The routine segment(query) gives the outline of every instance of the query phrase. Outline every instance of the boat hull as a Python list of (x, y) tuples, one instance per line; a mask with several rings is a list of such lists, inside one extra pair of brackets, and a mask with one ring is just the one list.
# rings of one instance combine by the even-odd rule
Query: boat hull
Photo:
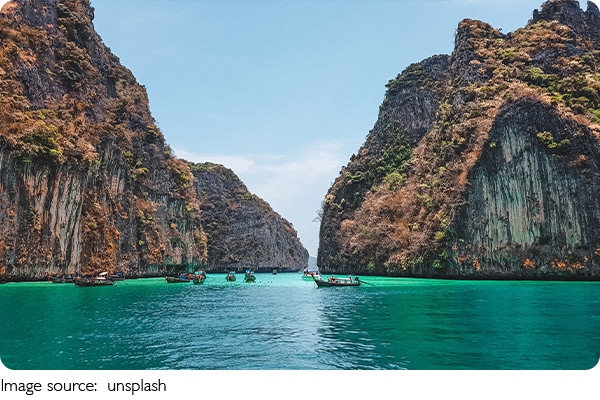
[(111, 286), (115, 283), (111, 281), (110, 280), (102, 281), (93, 281), (95, 280), (90, 281), (86, 280), (75, 280), (74, 283), (76, 286), (85, 287), (90, 287), (107, 286)]
[(318, 287), (357, 287), (361, 285), (360, 282), (332, 282), (314, 279), (314, 280)]
[(187, 278), (183, 279), (176, 277), (165, 277), (167, 283), (189, 283), (190, 281), (191, 280)]

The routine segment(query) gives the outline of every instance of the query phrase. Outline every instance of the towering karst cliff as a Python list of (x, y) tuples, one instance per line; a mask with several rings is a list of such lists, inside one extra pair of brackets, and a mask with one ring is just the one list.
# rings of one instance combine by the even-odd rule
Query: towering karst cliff
[[(194, 188), (194, 178), (187, 163), (174, 157), (149, 111), (146, 91), (101, 41), (92, 24), (94, 10), (87, 0), (21, 0), (8, 2), (2, 10), (0, 20), (0, 273), (28, 279), (43, 277), (50, 273), (91, 273), (107, 269), (116, 269), (140, 276), (161, 273), (170, 265), (205, 266), (208, 258), (207, 238), (202, 225), (212, 223), (201, 218), (200, 202)], [(296, 240), (294, 252), (304, 250)]]
[(527, 27), (505, 35), (482, 21), (463, 20), (458, 27), (454, 52), (449, 56), (436, 56), (412, 65), (387, 85), (388, 89), (376, 123), (357, 155), (344, 167), (325, 198), (320, 235), (319, 266), (326, 271), (418, 276), (489, 278), (561, 278), (596, 279), (600, 274), (600, 59), (600, 11), (591, 1), (584, 13), (577, 0), (550, 0), (535, 12)]

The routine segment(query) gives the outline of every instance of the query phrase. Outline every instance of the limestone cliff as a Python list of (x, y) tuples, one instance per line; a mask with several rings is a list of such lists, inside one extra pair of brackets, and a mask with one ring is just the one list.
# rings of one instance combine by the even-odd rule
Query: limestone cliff
[(22, 279), (40, 278), (53, 273), (90, 273), (107, 269), (118, 269), (132, 275), (156, 274), (170, 264), (196, 265), (206, 259), (206, 239), (201, 226), (199, 208), (192, 189), (192, 176), (185, 162), (174, 158), (150, 114), (145, 90), (102, 42), (92, 26), (93, 9), (86, 0), (24, 0), (5, 4), (0, 19), (0, 207), (0, 258), (5, 273)]
[(193, 184), (194, 178), (187, 163), (174, 157), (149, 111), (146, 91), (102, 42), (92, 24), (94, 11), (88, 0), (21, 0), (7, 2), (0, 15), (0, 273), (19, 279), (39, 279), (55, 273), (92, 273), (102, 270), (120, 270), (135, 276), (154, 275), (185, 267), (192, 268), (204, 266), (207, 260), (207, 238), (202, 226), (200, 206)]
[(208, 270), (218, 270), (222, 271), (252, 269), (256, 271), (269, 272), (273, 269), (281, 271), (296, 271), (306, 268), (308, 264), (308, 252), (302, 246), (292, 225), (272, 210), (268, 203), (250, 192), (238, 177), (230, 170), (218, 164), (205, 163), (190, 165), (195, 178), (194, 185), (202, 214), (202, 222), (207, 235), (208, 253)]
[(454, 52), (449, 56), (438, 56), (410, 66), (390, 83), (377, 122), (360, 151), (342, 171), (325, 198), (320, 235), (319, 266), (324, 271), (436, 277), (562, 279), (598, 279), (600, 272), (600, 205), (596, 194), (600, 188), (600, 12), (592, 2), (584, 13), (576, 0), (550, 0), (543, 5), (526, 27), (505, 35), (482, 21), (463, 20), (458, 27)]

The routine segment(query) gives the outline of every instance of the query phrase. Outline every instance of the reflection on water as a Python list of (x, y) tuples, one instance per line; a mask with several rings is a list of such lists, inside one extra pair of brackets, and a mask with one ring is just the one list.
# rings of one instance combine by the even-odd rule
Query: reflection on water
[(463, 369), (585, 369), (595, 366), (600, 354), (600, 283), (508, 282), (472, 282), (369, 278), (375, 287), (316, 289), (313, 282), (303, 281), (298, 274), (257, 274), (258, 283), (225, 282), (225, 275), (210, 275), (205, 285), (166, 284), (163, 279), (149, 279), (120, 282), (113, 287), (85, 288), (44, 283), (12, 284), (0, 286), (0, 356), (7, 367), (17, 369)]

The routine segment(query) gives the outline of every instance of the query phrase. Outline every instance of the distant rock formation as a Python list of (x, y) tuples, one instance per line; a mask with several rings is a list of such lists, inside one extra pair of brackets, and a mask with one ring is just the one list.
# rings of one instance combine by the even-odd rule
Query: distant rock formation
[(229, 270), (239, 270), (252, 269), (258, 272), (270, 272), (274, 269), (281, 271), (297, 271), (307, 267), (309, 254), (306, 249), (302, 246), (292, 225), (272, 210), (268, 203), (257, 196), (250, 193), (240, 179), (230, 170), (220, 165), (211, 163), (191, 164), (191, 169), (195, 178), (194, 185), (200, 204), (202, 222), (207, 236), (208, 254), (208, 269)]

